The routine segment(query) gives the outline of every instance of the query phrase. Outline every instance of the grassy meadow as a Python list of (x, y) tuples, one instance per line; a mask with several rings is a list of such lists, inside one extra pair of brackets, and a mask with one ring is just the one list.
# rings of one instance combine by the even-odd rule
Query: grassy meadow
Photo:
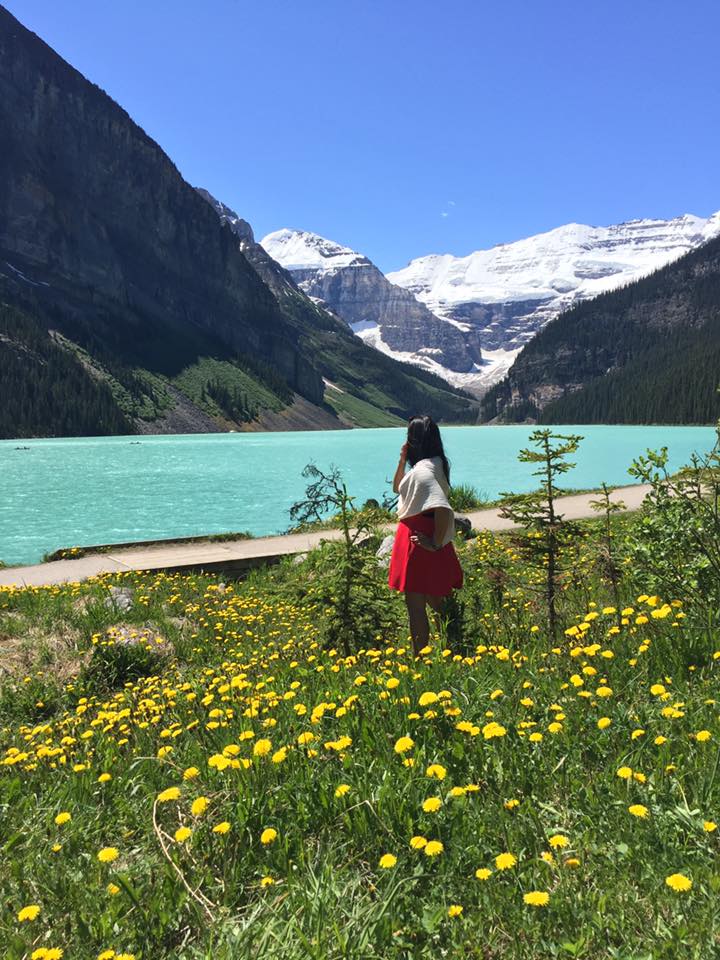
[(339, 545), (325, 544), (300, 564), (289, 561), (233, 584), (202, 576), (128, 574), (54, 588), (0, 589), (0, 954), (8, 960), (134, 960), (261, 958), (499, 958), (712, 958), (720, 953), (720, 783), (718, 779), (720, 633), (711, 610), (697, 598), (697, 579), (688, 566), (688, 591), (660, 592), (661, 571), (641, 559), (659, 532), (657, 514), (611, 517), (610, 544), (620, 575), (607, 576), (608, 529), (601, 520), (587, 521), (563, 547), (558, 574), (560, 633), (550, 636), (542, 598), (543, 569), (526, 549), (539, 534), (483, 535), (457, 544), (467, 579), (454, 608), (455, 628), (446, 625), (417, 659), (411, 652), (401, 597), (383, 592), (386, 573), (369, 550), (366, 564), (382, 608), (382, 629), (359, 622), (357, 644), (349, 654), (327, 642)]

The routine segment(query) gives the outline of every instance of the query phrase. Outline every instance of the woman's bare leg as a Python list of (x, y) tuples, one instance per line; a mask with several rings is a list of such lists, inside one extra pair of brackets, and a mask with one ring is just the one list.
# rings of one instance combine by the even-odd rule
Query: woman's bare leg
[(432, 595), (425, 595), (426, 604), (430, 606), (433, 612), (433, 618), (436, 631), (439, 635), (441, 631), (441, 615), (444, 601), (444, 597)]
[(410, 631), (412, 638), (414, 654), (418, 655), (420, 650), (427, 646), (429, 641), (429, 625), (426, 610), (426, 596), (420, 593), (406, 592), (405, 597), (409, 618)]

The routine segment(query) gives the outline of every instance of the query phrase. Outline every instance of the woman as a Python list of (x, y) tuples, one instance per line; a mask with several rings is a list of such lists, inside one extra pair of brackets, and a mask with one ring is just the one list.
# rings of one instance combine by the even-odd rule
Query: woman
[[(452, 543), (454, 536), (454, 514), (448, 500), (450, 471), (437, 424), (428, 416), (414, 416), (409, 421), (407, 439), (401, 449), (400, 458), (393, 481), (393, 491), (399, 494), (398, 509), (398, 525), (391, 557), (388, 581), (390, 588), (404, 592), (407, 606), (414, 651), (416, 655), (429, 643), (429, 626), (426, 609), (428, 604), (436, 612), (440, 611), (443, 598), (462, 585), (463, 574)], [(405, 473), (407, 462), (412, 468)]]

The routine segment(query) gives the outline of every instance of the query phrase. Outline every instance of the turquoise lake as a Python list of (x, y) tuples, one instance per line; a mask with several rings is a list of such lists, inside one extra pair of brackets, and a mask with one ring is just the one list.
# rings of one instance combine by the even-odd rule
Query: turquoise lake
[[(303, 467), (312, 459), (321, 469), (336, 464), (359, 503), (370, 497), (382, 498), (394, 473), (405, 430), (399, 428), (318, 432), (252, 433), (146, 437), (114, 437), (0, 441), (0, 558), (9, 564), (38, 562), (44, 553), (63, 547), (247, 530), (256, 535), (284, 532), (289, 525), (289, 509), (304, 493)], [(633, 482), (627, 471), (634, 457), (650, 448), (668, 447), (673, 468), (683, 465), (691, 454), (711, 448), (715, 435), (713, 427), (563, 426), (558, 432), (580, 434), (585, 438), (575, 459), (578, 466), (565, 476), (565, 486), (580, 488)], [(516, 459), (533, 428), (524, 426), (449, 427), (442, 430), (454, 482), (468, 482), (491, 499), (504, 491), (524, 492), (535, 486), (529, 467)]]

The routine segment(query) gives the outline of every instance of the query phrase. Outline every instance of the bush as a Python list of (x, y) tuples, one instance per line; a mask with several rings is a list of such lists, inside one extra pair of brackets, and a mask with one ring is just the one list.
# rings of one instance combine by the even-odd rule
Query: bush
[(136, 636), (128, 635), (127, 630), (119, 631), (109, 630), (105, 637), (94, 643), (92, 654), (89, 661), (82, 671), (78, 679), (78, 686), (89, 691), (115, 690), (142, 677), (156, 676), (162, 673), (167, 664), (167, 651), (159, 646), (155, 646), (149, 631), (139, 628)]
[(456, 513), (463, 513), (468, 511), (481, 509), (486, 506), (489, 502), (488, 496), (470, 484), (457, 484), (450, 487), (449, 499), (450, 505)]

